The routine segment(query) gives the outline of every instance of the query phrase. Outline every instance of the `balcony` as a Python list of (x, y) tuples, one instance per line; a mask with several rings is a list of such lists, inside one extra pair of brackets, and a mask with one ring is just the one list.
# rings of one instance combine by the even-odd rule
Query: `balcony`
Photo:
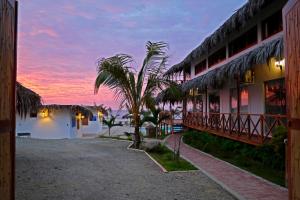
[(201, 131), (205, 131), (212, 134), (223, 137), (253, 145), (259, 145), (267, 143), (271, 139), (274, 132), (277, 126), (282, 126), (287, 127), (287, 117), (284, 115), (253, 114), (238, 114), (240, 115), (229, 113), (209, 113), (208, 112), (206, 116), (205, 113), (189, 112), (186, 116), (183, 121), (183, 125), (190, 128)]

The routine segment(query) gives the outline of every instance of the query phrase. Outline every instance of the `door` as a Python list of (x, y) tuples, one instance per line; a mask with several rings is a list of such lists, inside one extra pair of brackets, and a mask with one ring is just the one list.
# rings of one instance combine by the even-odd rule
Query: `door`
[(289, 121), (288, 144), (288, 175), (289, 181), (288, 185), (289, 189), (289, 199), (300, 199), (300, 0), (289, 0), (287, 4), (283, 10), (284, 32), (284, 44), (286, 64), (286, 74), (287, 102), (287, 110)]
[(14, 199), (14, 194), (15, 152), (15, 96), (16, 74), (16, 56), (17, 15), (17, 3), (13, 0), (0, 0), (0, 190), (1, 200), (5, 200)]

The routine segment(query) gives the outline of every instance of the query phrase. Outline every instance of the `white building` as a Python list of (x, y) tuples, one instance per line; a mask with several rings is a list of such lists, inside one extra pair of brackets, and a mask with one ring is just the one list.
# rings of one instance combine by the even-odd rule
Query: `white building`
[(28, 113), (25, 118), (17, 114), (16, 121), (16, 136), (28, 136), (33, 138), (48, 139), (78, 138), (89, 136), (95, 136), (101, 133), (102, 127), (102, 121), (101, 116), (96, 109), (88, 109), (84, 107), (75, 105), (47, 105), (42, 107), (38, 112), (34, 112)]

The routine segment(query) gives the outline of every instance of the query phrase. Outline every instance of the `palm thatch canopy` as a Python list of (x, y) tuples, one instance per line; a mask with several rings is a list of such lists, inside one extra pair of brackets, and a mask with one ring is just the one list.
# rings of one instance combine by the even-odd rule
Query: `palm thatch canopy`
[(85, 116), (88, 117), (94, 116), (93, 115), (93, 114), (91, 110), (83, 106), (77, 105), (64, 105), (53, 104), (49, 105), (44, 105), (40, 108), (42, 109), (55, 110), (63, 109), (67, 109), (71, 110), (71, 111), (73, 114), (80, 113)]
[(37, 111), (41, 105), (41, 98), (38, 94), (31, 90), (23, 86), (19, 83), (17, 81), (16, 88), (16, 107), (17, 111), (21, 117), (27, 116), (26, 115), (27, 113), (31, 111)]
[(182, 85), (182, 89), (184, 93), (194, 88), (198, 88), (199, 91), (204, 91), (207, 87), (216, 88), (221, 88), (225, 81), (233, 79), (236, 74), (242, 75), (248, 70), (252, 69), (255, 65), (264, 64), (269, 62), (271, 58), (282, 59), (283, 57), (283, 38), (282, 37), (273, 40), (267, 43), (263, 44), (257, 48), (227, 63), (220, 67), (210, 71), (202, 76), (199, 76), (183, 84)]
[(176, 86), (170, 87), (160, 92), (157, 96), (155, 100), (157, 104), (162, 103), (168, 103), (166, 102), (173, 104), (177, 102), (181, 102), (185, 96), (183, 91), (182, 90), (181, 86), (177, 85), (179, 86)]
[(246, 4), (239, 9), (222, 25), (213, 33), (208, 37), (196, 48), (192, 52), (187, 55), (183, 61), (171, 67), (165, 74), (169, 76), (173, 74), (180, 73), (184, 70), (186, 66), (190, 66), (191, 60), (199, 58), (208, 54), (219, 44), (226, 40), (231, 34), (239, 30), (246, 28), (251, 19), (252, 19), (265, 8), (272, 4), (279, 3), (283, 6), (288, 0), (249, 0)]

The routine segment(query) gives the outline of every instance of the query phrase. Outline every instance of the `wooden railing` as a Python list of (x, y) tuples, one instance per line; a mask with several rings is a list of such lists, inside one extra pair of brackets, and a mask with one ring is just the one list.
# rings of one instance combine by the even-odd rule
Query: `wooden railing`
[(239, 115), (231, 113), (206, 113), (208, 114), (197, 112), (189, 112), (184, 116), (186, 116), (183, 121), (184, 126), (212, 133), (221, 136), (251, 144), (257, 145), (265, 143), (270, 140), (277, 126), (282, 126), (287, 127), (287, 117), (284, 115), (255, 114), (241, 114)]

